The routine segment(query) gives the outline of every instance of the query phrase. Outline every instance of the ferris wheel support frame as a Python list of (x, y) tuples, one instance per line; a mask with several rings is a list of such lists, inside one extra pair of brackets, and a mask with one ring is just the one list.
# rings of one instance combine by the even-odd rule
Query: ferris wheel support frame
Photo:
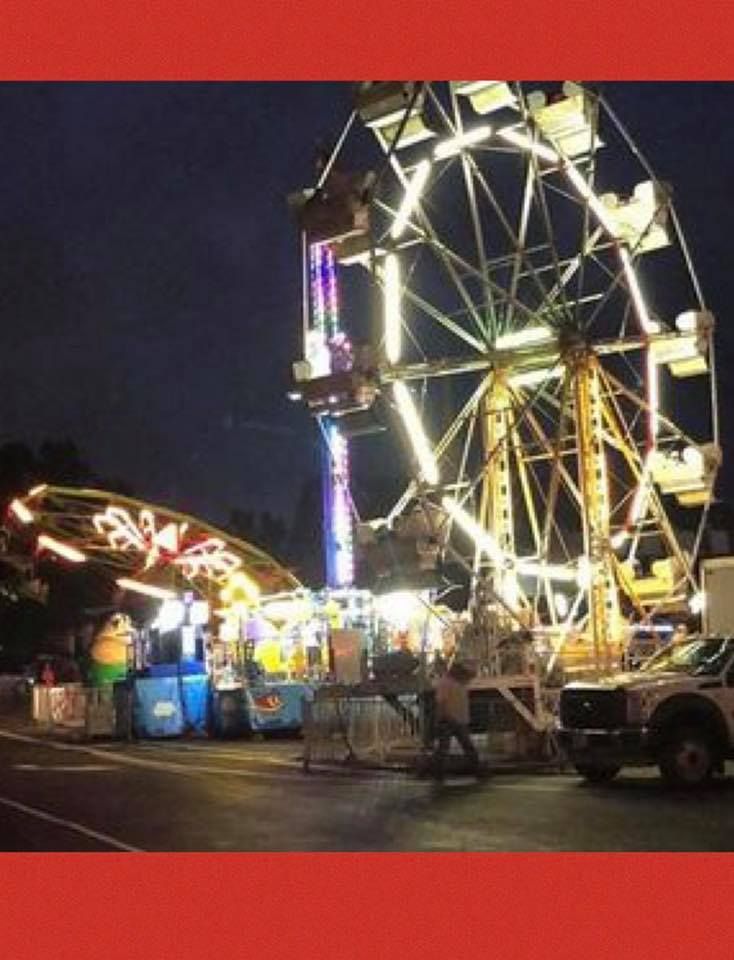
[(589, 564), (589, 581), (587, 589), (589, 616), (589, 630), (594, 652), (594, 666), (597, 671), (609, 672), (613, 662), (614, 635), (619, 619), (619, 612), (610, 547), (610, 514), (607, 469), (604, 451), (603, 412), (599, 374), (596, 358), (583, 349), (572, 356), (575, 408), (578, 438), (578, 464), (583, 504), (582, 515), (585, 553)]

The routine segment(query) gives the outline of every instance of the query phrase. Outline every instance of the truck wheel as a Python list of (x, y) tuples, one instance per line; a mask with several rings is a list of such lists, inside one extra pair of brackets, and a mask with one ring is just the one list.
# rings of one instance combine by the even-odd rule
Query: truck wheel
[(616, 777), (621, 768), (620, 766), (610, 765), (600, 765), (579, 763), (575, 765), (577, 772), (590, 783), (599, 784), (609, 782)]
[(710, 779), (718, 758), (712, 740), (706, 731), (695, 727), (675, 729), (666, 740), (659, 753), (658, 764), (663, 778), (672, 785), (690, 787), (701, 785)]

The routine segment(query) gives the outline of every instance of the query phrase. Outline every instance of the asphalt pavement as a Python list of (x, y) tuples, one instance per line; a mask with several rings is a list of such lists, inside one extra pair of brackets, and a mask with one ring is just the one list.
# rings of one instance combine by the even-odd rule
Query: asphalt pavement
[(591, 787), (570, 773), (499, 773), (483, 781), (455, 777), (442, 786), (395, 772), (302, 772), (300, 740), (233, 741), (193, 740), (148, 741), (129, 744), (75, 744), (48, 740), (0, 717), (0, 849), (7, 851), (137, 850), (144, 851), (507, 851), (734, 851), (734, 767), (712, 786), (692, 793), (667, 790), (653, 771), (629, 770), (608, 786)]

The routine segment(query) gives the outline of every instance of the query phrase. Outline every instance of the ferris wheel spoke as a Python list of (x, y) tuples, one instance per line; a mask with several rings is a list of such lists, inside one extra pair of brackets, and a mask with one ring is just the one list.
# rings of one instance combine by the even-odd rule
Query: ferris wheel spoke
[[(460, 298), (469, 312), (478, 331), (486, 340), (487, 334), (486, 327), (474, 306), (473, 301), (456, 271), (452, 258), (448, 256), (446, 246), (439, 241), (437, 233), (433, 227), (429, 218), (420, 202), (416, 201), (415, 207), (422, 229), (425, 233), (430, 246), (437, 254), (439, 259), (456, 289)], [(390, 163), (403, 187), (407, 191), (409, 187), (409, 180), (398, 159), (393, 155), (390, 159)]]
[(534, 198), (539, 207), (541, 219), (548, 238), (548, 242), (551, 259), (551, 265), (555, 278), (554, 290), (557, 291), (554, 299), (560, 299), (562, 311), (565, 317), (569, 317), (569, 306), (567, 302), (566, 292), (559, 254), (557, 249), (550, 211), (548, 205), (545, 192), (546, 186), (544, 180), (539, 176), (536, 159), (532, 154), (529, 160), (531, 165), (534, 169)]
[[(485, 286), (488, 292), (496, 298), (494, 303), (501, 302), (523, 314), (527, 320), (536, 322), (544, 318), (537, 316), (537, 310), (521, 301), (513, 292), (492, 280), (488, 269), (494, 264), (487, 261), (488, 271), (486, 275), (479, 269), (460, 255), (448, 245), (442, 242), (436, 233), (425, 230), (417, 225), (411, 224), (411, 230), (415, 238), (424, 243), (426, 247), (435, 254), (443, 266), (447, 267), (450, 277), (457, 285), (465, 309), (486, 342), (487, 334), (486, 328), (482, 322), (477, 320), (478, 316), (476, 305), (469, 295), (458, 274), (457, 269)], [(394, 212), (393, 208), (380, 201), (375, 201), (377, 206), (389, 212)], [(503, 257), (495, 264), (501, 264), (508, 257)], [(542, 293), (545, 297), (545, 288), (541, 286)], [(535, 272), (531, 264), (531, 272)]]
[[(487, 377), (483, 377), (473, 392), (440, 439), (433, 448), (433, 457), (440, 464), (449, 449), (464, 427), (471, 424), (476, 415), (477, 409), (485, 394), (488, 387)], [(387, 518), (389, 522), (402, 512), (419, 491), (419, 485), (415, 480), (411, 480), (398, 500), (389, 513)]]
[[(522, 231), (517, 234), (490, 186), (487, 179), (474, 160), (469, 158), (468, 163), (484, 197), (492, 210), (513, 250), (512, 256), (518, 264), (522, 265), (527, 275), (532, 281), (541, 301), (546, 299), (548, 291), (541, 279), (538, 271), (525, 247), (525, 237)], [(517, 288), (511, 284), (508, 288), (499, 287), (488, 280), (491, 288), (506, 302), (508, 309), (518, 309), (536, 316), (538, 309), (525, 308), (517, 293)], [(523, 210), (521, 207), (521, 218), (520, 227), (523, 228)], [(524, 228), (525, 235), (527, 230), (527, 222)], [(529, 193), (532, 199), (532, 186)]]
[[(479, 187), (483, 198), (492, 211), (514, 251), (511, 257), (516, 264), (524, 263), (528, 273), (534, 280), (541, 297), (546, 296), (546, 291), (531, 260), (526, 252), (523, 232), (516, 234), (495, 193), (491, 188), (485, 175), (470, 152), (461, 151), (460, 158), (475, 240), (487, 294), (486, 299), (490, 312), (495, 336), (498, 331), (497, 301), (506, 304), (508, 314), (516, 309), (523, 310), (523, 305), (517, 296), (516, 285), (511, 285), (509, 289), (491, 282), (489, 273), (490, 263), (486, 256), (484, 239), (479, 212), (479, 200), (475, 188), (475, 182)], [(455, 118), (453, 122), (435, 95), (434, 101), (446, 124), (455, 132), (461, 133), (462, 121), (455, 94), (452, 87), (451, 94)], [(525, 308), (524, 312), (534, 317), (536, 311), (531, 308)], [(508, 328), (508, 321), (505, 317), (504, 328)]]
[(455, 336), (474, 348), (477, 352), (483, 354), (485, 350), (485, 345), (450, 317), (435, 307), (416, 292), (409, 288), (404, 288), (403, 297), (417, 307), (425, 314), (430, 317)]
[(551, 472), (548, 493), (548, 500), (541, 540), (541, 549), (544, 555), (548, 555), (550, 544), (551, 529), (555, 519), (562, 478), (561, 468), (562, 464), (561, 457), (567, 426), (567, 412), (570, 394), (570, 381), (568, 372), (563, 376), (560, 406), (560, 410), (557, 420), (555, 437), (550, 449), (552, 458), (551, 463)]
[[(649, 403), (644, 399), (636, 394), (631, 390), (616, 377), (608, 371), (605, 371), (605, 375), (612, 386), (632, 403), (645, 413), (649, 415), (650, 409)], [(665, 415), (660, 412), (659, 417), (661, 424), (667, 427), (675, 438), (681, 442), (689, 446), (697, 446), (696, 441), (692, 438), (675, 423)]]
[[(484, 236), (478, 210), (475, 188), (470, 160), (466, 152), (462, 150), (460, 157), (462, 172), (474, 236), (474, 240), (481, 273), (484, 279), (485, 298), (489, 311), (486, 327), (491, 341), (496, 337), (497, 325), (497, 313), (493, 297), (493, 291), (487, 282), (488, 278), (488, 268)], [(461, 137), (463, 133), (463, 124), (454, 88), (450, 87), (451, 103), (454, 115), (454, 131), (457, 136)], [(439, 108), (442, 109), (439, 101)]]
[[(462, 151), (461, 158), (467, 191), (470, 195), (470, 204), (472, 219), (475, 226), (475, 238), (481, 251), (483, 247), (476, 194), (473, 185), (475, 180), (515, 251), (517, 259), (524, 262), (528, 270), (533, 276), (541, 296), (545, 296), (546, 291), (535, 273), (532, 262), (528, 259), (524, 249), (524, 239), (517, 235), (512, 226), (494, 192), (490, 187), (487, 178), (479, 167), (473, 155)], [(461, 115), (457, 104), (455, 93), (452, 86), (451, 96), (455, 119), (453, 128), (460, 131), (462, 127)], [(451, 127), (452, 121), (434, 94), (434, 101), (445, 122)], [(517, 303), (514, 298), (516, 291), (513, 290), (511, 304)]]
[[(646, 505), (659, 529), (661, 536), (669, 551), (690, 580), (691, 584), (695, 585), (692, 574), (692, 562), (685, 556), (661, 499), (650, 476), (645, 477), (645, 464), (637, 454), (629, 434), (625, 444), (622, 429), (608, 407), (605, 411), (605, 417), (610, 428), (622, 441), (620, 448), (638, 484), (638, 490), (646, 487)], [(642, 511), (635, 521), (635, 531), (627, 559), (633, 559), (640, 534), (640, 528), (645, 519)]]

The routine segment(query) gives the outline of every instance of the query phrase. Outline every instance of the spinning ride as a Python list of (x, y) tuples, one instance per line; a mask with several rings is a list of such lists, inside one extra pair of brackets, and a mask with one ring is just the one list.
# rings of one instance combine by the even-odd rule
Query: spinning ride
[(10, 503), (8, 515), (15, 536), (28, 542), (38, 555), (50, 555), (71, 564), (91, 564), (120, 588), (161, 600), (174, 599), (180, 590), (190, 590), (204, 597), (218, 597), (223, 588), (244, 578), (254, 596), (296, 589), (301, 585), (294, 577), (267, 554), (250, 544), (187, 515), (127, 497), (103, 491), (42, 485)]

